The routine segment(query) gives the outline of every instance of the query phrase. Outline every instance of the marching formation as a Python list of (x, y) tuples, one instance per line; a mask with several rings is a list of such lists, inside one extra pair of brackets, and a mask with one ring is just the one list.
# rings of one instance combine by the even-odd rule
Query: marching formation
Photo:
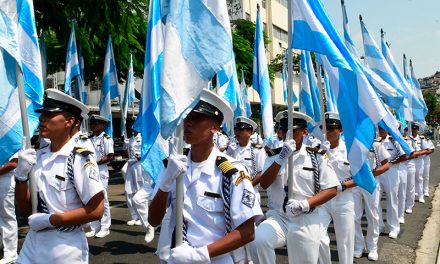
[[(378, 238), (382, 232), (392, 239), (398, 239), (407, 214), (412, 214), (415, 202), (424, 203), (429, 193), (430, 156), (436, 147), (425, 134), (427, 109), (410, 60), (408, 74), (405, 54), (403, 74), (398, 68), (382, 34), (381, 50), (370, 35), (361, 15), (360, 19), (365, 53), (361, 62), (349, 34), (348, 21), (343, 0), (344, 41), (340, 36), (319, 1), (305, 0), (288, 1), (289, 20), (288, 47), (284, 53), (283, 78), (286, 109), (273, 114), (272, 95), (259, 7), (256, 13), (252, 85), (261, 103), (260, 115), (252, 115), (242, 69), (242, 87), (239, 86), (229, 18), (225, 1), (150, 1), (143, 78), (138, 117), (128, 122), (128, 107), (135, 99), (133, 64), (131, 56), (123, 101), (119, 95), (118, 79), (111, 35), (107, 44), (98, 115), (89, 113), (80, 62), (78, 58), (73, 21), (67, 50), (64, 93), (56, 89), (43, 89), (45, 81), (39, 53), (32, 0), (17, 0), (0, 6), (2, 25), (8, 25), (8, 30), (0, 30), (0, 46), (0, 75), (6, 100), (0, 100), (0, 124), (2, 128), (0, 146), (0, 187), (3, 206), (0, 210), (0, 230), (4, 253), (0, 263), (89, 263), (88, 239), (110, 237), (111, 211), (109, 203), (109, 163), (115, 159), (113, 135), (112, 99), (119, 98), (124, 155), (128, 160), (122, 168), (129, 226), (142, 226), (145, 231), (145, 244), (152, 243), (157, 227), (161, 227), (155, 255), (161, 263), (276, 263), (276, 249), (286, 247), (289, 263), (331, 263), (329, 227), (333, 222), (339, 263), (351, 263), (365, 254), (370, 261), (378, 261)], [(16, 212), (28, 218), (29, 231), (19, 252)], [(293, 93), (293, 49), (299, 49), (299, 97)], [(31, 133), (37, 130), (38, 142), (30, 147)], [(364, 238), (361, 220), (367, 218), (367, 232)], [(72, 79), (77, 86), (72, 95)], [(264, 191), (267, 195), (267, 201), (259, 194)], [(218, 86), (211, 87), (214, 76)], [(384, 209), (381, 203), (382, 196), (386, 201)], [(298, 112), (292, 105), (298, 101)]]

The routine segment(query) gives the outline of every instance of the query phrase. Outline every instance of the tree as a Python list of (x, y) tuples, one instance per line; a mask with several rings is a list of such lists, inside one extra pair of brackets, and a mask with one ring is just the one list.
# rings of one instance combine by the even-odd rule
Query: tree
[(110, 33), (112, 36), (114, 53), (120, 81), (124, 79), (128, 68), (130, 51), (133, 53), (133, 64), (135, 73), (143, 73), (143, 66), (146, 28), (147, 26), (148, 0), (110, 0), (92, 1), (70, 0), (59, 1), (53, 0), (34, 0), (37, 29), (44, 30), (48, 65), (48, 73), (53, 73), (64, 69), (66, 52), (70, 31), (70, 20), (74, 18), (77, 45), (82, 49), (85, 62), (85, 81), (95, 79), (95, 77), (102, 78), (105, 53), (107, 41)]
[(436, 94), (434, 93), (425, 93), (424, 96), (425, 102), (427, 106), (429, 111), (427, 117), (426, 116), (427, 121), (428, 121), (432, 119), (438, 119), (439, 109), (439, 100)]

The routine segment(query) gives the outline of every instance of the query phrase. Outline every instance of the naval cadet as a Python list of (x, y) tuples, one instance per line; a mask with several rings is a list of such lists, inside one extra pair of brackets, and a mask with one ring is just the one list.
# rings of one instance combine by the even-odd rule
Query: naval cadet
[(183, 121), (184, 134), (184, 140), (192, 146), (187, 156), (179, 155), (170, 155), (167, 167), (158, 177), (158, 182), (155, 188), (156, 193), (150, 206), (149, 222), (154, 226), (160, 225), (167, 208), (171, 206), (171, 216), (170, 230), (175, 230), (175, 207), (176, 203), (175, 180), (179, 175), (183, 174), (184, 193), (183, 202), (183, 213), (184, 227), (183, 237), (184, 243), (176, 247), (171, 244), (170, 263), (233, 263), (230, 252), (248, 243), (254, 239), (254, 223), (262, 217), (262, 212), (253, 187), (251, 178), (244, 165), (219, 151), (213, 144), (213, 135), (220, 129), (220, 125), (224, 122), (228, 124), (232, 122), (233, 113), (228, 103), (217, 95), (208, 90), (204, 89), (201, 94), (199, 102)]
[(104, 214), (100, 221), (97, 221), (90, 224), (91, 230), (85, 234), (88, 237), (92, 237), (103, 238), (110, 234), (111, 217), (108, 196), (108, 184), (109, 178), (108, 163), (113, 160), (114, 153), (113, 144), (113, 139), (108, 135), (104, 131), (109, 121), (107, 118), (97, 115), (91, 115), (90, 120), (90, 127), (93, 134), (90, 138), (94, 146), (95, 154), (99, 170), (100, 179), (104, 189)]
[(29, 171), (33, 170), (37, 187), (38, 202), (37, 213), (29, 216), (29, 230), (16, 263), (88, 263), (88, 243), (81, 225), (102, 218), (104, 207), (103, 202), (104, 198), (103, 189), (100, 182), (98, 168), (92, 151), (82, 148), (78, 142), (80, 128), (82, 120), (87, 118), (88, 109), (85, 105), (73, 98), (55, 89), (47, 89), (45, 93), (43, 107), (34, 111), (41, 114), (39, 129), (41, 137), (50, 139), (50, 144), (36, 152), (32, 149), (22, 150), (18, 156), (18, 164), (15, 171), (17, 208), (24, 214), (29, 214), (31, 210), (30, 196), (27, 183)]

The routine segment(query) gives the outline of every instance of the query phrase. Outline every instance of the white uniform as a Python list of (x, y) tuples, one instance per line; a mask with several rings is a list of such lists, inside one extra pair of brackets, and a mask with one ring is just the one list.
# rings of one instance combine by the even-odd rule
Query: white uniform
[[(415, 177), (415, 196), (422, 197), (423, 197), (423, 177), (424, 165), (424, 161), (423, 157), (419, 156), (420, 157), (415, 158), (415, 164), (416, 168)], [(417, 151), (423, 150), (424, 148), (423, 140), (421, 139), (420, 135), (415, 136), (417, 137), (412, 137), (418, 147)]]
[[(144, 171), (140, 162), (141, 152), (141, 144), (142, 138), (140, 132), (137, 135), (130, 138), (127, 145), (123, 148), (127, 149), (129, 159), (127, 163), (127, 167), (125, 179), (125, 191), (127, 203), (127, 206), (130, 212), (132, 220), (140, 220), (134, 204), (134, 195), (141, 189), (144, 184), (148, 181), (151, 189), (151, 180)], [(148, 210), (147, 215), (144, 219), (148, 219)], [(148, 200), (146, 205), (148, 208)]]
[[(18, 233), (16, 216), (15, 213), (15, 187), (14, 172), (13, 170), (0, 176), (0, 199), (2, 202), (0, 208), (0, 228), (1, 236), (3, 247), (3, 259), (12, 259), (16, 258), (17, 254)], [(19, 156), (16, 154), (9, 159), (11, 160)]]
[[(38, 203), (38, 212), (45, 213), (61, 213), (83, 207), (98, 193), (104, 190), (100, 182), (98, 168), (93, 155), (84, 155), (73, 152), (74, 147), (76, 146), (75, 139), (71, 139), (57, 152), (53, 154), (50, 150), (50, 146), (37, 151), (37, 162), (34, 167), (35, 178), (37, 179)], [(88, 246), (85, 234), (81, 226), (66, 226), (56, 227), (52, 229), (45, 229), (37, 232), (30, 230), (27, 235), (18, 259), (16, 263), (88, 263)]]
[[(327, 231), (331, 221), (333, 220), (335, 231), (338, 253), (339, 259), (339, 263), (353, 263), (354, 237), (354, 220), (355, 216), (353, 195), (351, 189), (346, 189), (344, 192), (338, 193), (336, 197), (327, 202), (318, 209), (322, 226), (322, 233), (320, 252), (320, 263), (331, 263), (331, 258), (329, 242), (330, 242)], [(341, 183), (351, 179), (350, 165), (347, 159), (346, 146), (343, 140), (339, 140), (339, 146), (328, 151), (329, 161), (333, 168), (338, 178)]]
[[(235, 149), (229, 148), (228, 149), (226, 154), (242, 162), (248, 169), (250, 175), (252, 179), (254, 178), (257, 173), (262, 172), (264, 164), (266, 158), (266, 154), (264, 150), (260, 147), (256, 147), (250, 140), (247, 145), (243, 147), (238, 144)], [(245, 251), (243, 247), (235, 251), (234, 252), (234, 262), (239, 263), (244, 262), (247, 257), (247, 261), (251, 261), (250, 252), (247, 244)], [(261, 201), (259, 192), (257, 184), (254, 188), (258, 201)]]
[[(222, 197), (222, 184), (224, 176), (221, 171), (216, 165), (216, 159), (220, 156), (231, 160), (231, 158), (222, 153), (215, 146), (208, 159), (199, 163), (192, 162), (188, 158), (187, 173), (184, 178), (184, 197), (183, 216), (185, 224), (187, 242), (193, 247), (199, 247), (207, 245), (225, 236), (226, 224), (224, 208), (224, 203)], [(256, 223), (263, 215), (245, 167), (238, 162), (233, 162), (233, 165), (240, 171), (231, 176), (230, 189), (230, 208), (231, 230), (236, 229), (240, 225), (249, 219), (253, 218)], [(170, 193), (171, 216), (170, 231), (174, 230), (175, 222), (175, 201), (176, 197), (175, 188)], [(232, 263), (231, 254), (227, 253), (210, 259), (212, 263)], [(191, 151), (188, 156), (191, 157)]]
[[(318, 263), (320, 240), (320, 225), (319, 214), (317, 208), (310, 213), (300, 215), (290, 219), (285, 216), (282, 208), (285, 195), (284, 186), (287, 176), (285, 171), (280, 173), (285, 177), (278, 177), (268, 189), (269, 203), (269, 209), (266, 220), (258, 226), (255, 239), (252, 245), (252, 258), (255, 263), (275, 263), (275, 254), (274, 249), (282, 246), (287, 243), (289, 263)], [(315, 154), (309, 154), (304, 143), (300, 149), (292, 154), (293, 162), (293, 178), (292, 187), (293, 199), (302, 200), (312, 197), (315, 193), (314, 184), (315, 184), (314, 169), (311, 156)], [(317, 164), (319, 168), (319, 186), (322, 191), (339, 185), (339, 181), (327, 159), (326, 155), (316, 154)], [(273, 163), (265, 163), (269, 166)]]
[[(405, 206), (405, 210), (408, 209), (412, 209), (414, 205), (415, 199), (415, 186), (416, 168), (417, 158), (413, 159), (412, 159), (405, 162), (407, 166), (407, 189)], [(418, 145), (412, 137), (408, 136), (405, 139), (408, 144), (415, 151), (420, 151), (420, 149)]]
[[(254, 263), (275, 263), (276, 256), (275, 255), (275, 249), (286, 245), (287, 241), (288, 225), (289, 220), (283, 212), (282, 206), (285, 196), (285, 192), (284, 188), (287, 183), (287, 172), (284, 165), (283, 165), (273, 183), (266, 189), (268, 198), (267, 202), (268, 210), (266, 213), (266, 220), (258, 225), (255, 235), (255, 239), (250, 246), (252, 259)], [(275, 155), (266, 158), (263, 170), (264, 171), (271, 166), (274, 161)]]
[[(423, 158), (424, 162), (423, 177), (423, 195), (428, 196), (429, 196), (429, 180), (430, 160), (430, 155), (424, 155)], [(429, 139), (425, 137), (424, 138), (424, 145), (425, 149), (433, 150), (436, 148), (435, 147), (432, 141)]]
[(260, 135), (256, 132), (255, 132), (251, 135), (250, 140), (251, 142), (256, 145), (263, 145), (263, 140)]
[[(379, 234), (379, 212), (378, 205), (380, 201), (380, 187), (378, 183), (373, 193), (371, 194), (359, 186), (352, 188), (353, 195), (355, 203), (355, 241), (354, 254), (358, 254), (362, 253), (365, 247), (365, 242), (369, 252), (373, 251), (377, 251), (377, 246)], [(380, 167), (382, 161), (390, 159), (390, 155), (382, 144), (376, 141), (375, 140), (367, 158), (371, 169)], [(366, 215), (368, 225), (366, 238), (365, 240), (362, 232), (361, 221), (364, 210)]]
[[(104, 212), (103, 216), (100, 221), (95, 221), (91, 223), (92, 230), (96, 233), (101, 230), (107, 231), (110, 229), (111, 221), (110, 206), (109, 206), (107, 190), (108, 190), (109, 173), (107, 164), (98, 165), (99, 169), (99, 173), (101, 182), (104, 189)], [(106, 155), (114, 153), (113, 144), (113, 140), (106, 134), (103, 132), (98, 136), (92, 136), (91, 140), (94, 146), (95, 151), (96, 161), (100, 160)]]
[[(408, 184), (410, 180), (410, 177), (412, 177), (412, 186), (414, 183), (414, 178), (415, 168), (413, 160), (406, 160), (406, 161), (399, 163), (399, 179), (398, 202), (398, 212), (399, 222), (404, 219), (405, 210), (407, 205), (407, 200), (408, 200), (407, 196), (409, 192), (408, 189)], [(409, 137), (404, 137), (404, 139), (408, 145), (412, 153), (414, 149), (412, 145), (412, 142)]]
[[(387, 225), (390, 233), (399, 234), (400, 230), (400, 226), (398, 214), (398, 196), (400, 181), (399, 171), (400, 165), (398, 164), (390, 164), (390, 169), (377, 177), (379, 183), (382, 191), (386, 193), (386, 207)], [(381, 141), (383, 145), (390, 154), (390, 161), (392, 162), (398, 159), (402, 155), (406, 155), (398, 142), (388, 135), (385, 139)], [(384, 230), (385, 225), (384, 225), (382, 217), (382, 210), (380, 202), (379, 205), (379, 226), (380, 230)]]

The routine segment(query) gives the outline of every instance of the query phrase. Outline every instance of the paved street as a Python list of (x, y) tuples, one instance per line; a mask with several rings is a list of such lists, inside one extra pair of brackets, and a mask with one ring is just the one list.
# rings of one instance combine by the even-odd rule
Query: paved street
[[(122, 179), (120, 173), (112, 173), (110, 184), (110, 203), (112, 207), (112, 221), (111, 232), (108, 237), (101, 239), (93, 238), (89, 239), (90, 254), (90, 263), (159, 263), (154, 253), (156, 249), (160, 229), (156, 230), (156, 236), (153, 242), (147, 245), (145, 244), (144, 239), (145, 232), (142, 227), (136, 226), (127, 226), (126, 223), (129, 219), (129, 213), (125, 203), (125, 199), (123, 191)], [(397, 263), (401, 264), (414, 263), (415, 259), (415, 251), (422, 234), (426, 220), (431, 211), (431, 202), (435, 187), (437, 187), (440, 181), (440, 154), (437, 150), (431, 157), (431, 174), (430, 191), (431, 197), (427, 198), (425, 204), (417, 203), (414, 208), (414, 213), (405, 217), (406, 223), (401, 226), (401, 232), (398, 239), (392, 240), (385, 234), (381, 235), (379, 242), (379, 260), (375, 263)], [(286, 248), (277, 249), (277, 263), (287, 263), (287, 252)], [(337, 262), (336, 242), (334, 240), (333, 227), (329, 228), (331, 233), (332, 258), (336, 264)], [(20, 230), (20, 244), (22, 243), (27, 229), (22, 222)], [(370, 263), (365, 255), (360, 259), (355, 259), (355, 263)], [(265, 203), (266, 197), (265, 193), (262, 194), (263, 203)], [(364, 232), (366, 229), (366, 220), (363, 224)], [(267, 209), (264, 205), (263, 210)]]

